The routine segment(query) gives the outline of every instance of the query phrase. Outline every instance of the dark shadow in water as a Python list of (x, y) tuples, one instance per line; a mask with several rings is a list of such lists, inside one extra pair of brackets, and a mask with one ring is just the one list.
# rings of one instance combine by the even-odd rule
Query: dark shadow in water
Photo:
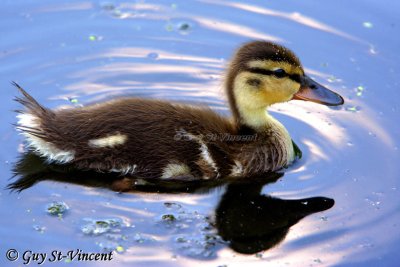
[[(285, 200), (261, 194), (262, 189), (266, 184), (271, 183), (282, 177), (284, 173), (274, 173), (261, 177), (255, 177), (232, 181), (184, 182), (142, 182), (132, 183), (133, 187), (129, 192), (148, 192), (167, 193), (190, 192), (206, 192), (213, 188), (226, 185), (226, 191), (219, 202), (215, 212), (215, 223), (213, 223), (222, 239), (228, 242), (231, 249), (237, 252), (245, 254), (251, 254), (267, 250), (282, 242), (292, 226), (308, 215), (329, 209), (335, 204), (333, 199), (322, 197), (316, 197), (293, 200)], [(113, 189), (111, 185), (122, 177), (108, 173), (99, 173), (91, 171), (79, 171), (68, 165), (58, 165), (48, 164), (41, 158), (31, 153), (25, 153), (15, 166), (14, 171), (18, 179), (7, 187), (11, 190), (21, 191), (30, 187), (40, 181), (48, 180), (78, 184), (91, 187), (100, 187)]]
[(289, 231), (289, 228), (306, 216), (311, 214), (329, 209), (334, 205), (334, 200), (329, 198), (321, 197), (316, 197), (292, 200), (285, 200), (264, 195), (261, 195), (263, 184), (259, 183), (249, 183), (244, 185), (236, 184), (229, 184), (226, 192), (223, 196), (216, 210), (216, 225), (219, 235), (225, 240), (229, 242), (231, 248), (237, 252), (245, 254), (252, 254), (269, 249), (282, 242)]

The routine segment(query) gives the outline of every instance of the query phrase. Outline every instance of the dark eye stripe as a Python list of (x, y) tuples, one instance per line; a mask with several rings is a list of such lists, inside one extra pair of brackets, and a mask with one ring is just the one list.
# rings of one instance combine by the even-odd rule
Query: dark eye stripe
[(294, 81), (300, 84), (301, 84), (301, 76), (298, 74), (292, 74), (288, 76), (290, 77), (289, 78)]
[(274, 75), (274, 72), (273, 71), (261, 68), (250, 68), (246, 70), (252, 73), (260, 74), (265, 75)]
[(298, 83), (301, 83), (301, 76), (297, 74), (293, 74), (281, 73), (278, 74), (273, 71), (261, 68), (249, 68), (245, 70), (253, 73), (265, 75), (272, 75), (278, 78), (288, 77), (289, 78), (294, 81)]

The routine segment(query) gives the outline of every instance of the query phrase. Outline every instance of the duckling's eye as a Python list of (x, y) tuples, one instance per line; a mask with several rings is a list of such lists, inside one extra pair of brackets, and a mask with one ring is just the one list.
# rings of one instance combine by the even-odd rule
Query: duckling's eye
[(258, 87), (260, 86), (261, 82), (259, 79), (253, 78), (249, 78), (251, 79), (247, 79), (246, 83), (251, 86)]
[(277, 77), (278, 78), (282, 78), (286, 76), (287, 76), (287, 74), (285, 70), (280, 68), (278, 69), (277, 69), (273, 71), (273, 75)]

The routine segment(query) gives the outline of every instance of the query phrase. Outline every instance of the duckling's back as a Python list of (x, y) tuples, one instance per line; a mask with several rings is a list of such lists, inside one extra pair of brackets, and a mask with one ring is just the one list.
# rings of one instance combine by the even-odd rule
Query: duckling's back
[(112, 101), (79, 108), (64, 109), (55, 111), (44, 108), (20, 87), (15, 84), (23, 94), (22, 98), (16, 99), (28, 109), (24, 111), (19, 111), (17, 128), (25, 135), (29, 148), (39, 155), (46, 158), (50, 162), (71, 164), (80, 169), (90, 169), (102, 172), (116, 172), (122, 175), (140, 178), (153, 178), (187, 180), (198, 179), (210, 179), (220, 176), (229, 175), (235, 163), (230, 154), (230, 148), (221, 138), (211, 138), (223, 134), (234, 134), (235, 130), (230, 122), (208, 109), (181, 105), (161, 101), (130, 98)]

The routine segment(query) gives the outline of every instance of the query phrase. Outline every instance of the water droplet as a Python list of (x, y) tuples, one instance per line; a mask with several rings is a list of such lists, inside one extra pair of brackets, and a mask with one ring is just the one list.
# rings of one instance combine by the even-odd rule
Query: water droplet
[(165, 28), (168, 32), (172, 32), (174, 29), (173, 25), (169, 23), (165, 26)]
[(318, 258), (313, 260), (315, 263), (322, 263), (322, 260)]
[(96, 35), (92, 34), (90, 35), (89, 35), (88, 39), (91, 41), (99, 41), (103, 40), (103, 37), (101, 36)]
[(354, 146), (354, 144), (353, 143), (349, 141), (348, 143), (347, 141), (347, 145), (350, 146)]
[(145, 240), (142, 236), (141, 234), (137, 233), (136, 233), (134, 237), (134, 240), (139, 243), (143, 243)]
[(44, 233), (44, 232), (46, 229), (46, 227), (37, 225), (33, 225), (33, 229), (39, 232), (40, 233)]
[(168, 208), (175, 207), (173, 206), (181, 208), (182, 206), (180, 204), (173, 202), (164, 202), (164, 206)]
[(322, 221), (326, 221), (329, 219), (325, 216), (321, 216), (320, 219)]
[(124, 252), (126, 250), (121, 246), (117, 246), (116, 249), (117, 252), (120, 253)]
[(100, 235), (106, 233), (118, 231), (119, 228), (129, 226), (121, 220), (117, 218), (113, 218), (111, 219), (102, 219), (98, 220), (92, 219), (86, 219), (84, 220), (90, 222), (80, 228), (82, 229), (81, 230), (84, 234), (89, 235)]
[(162, 220), (168, 222), (172, 222), (176, 220), (176, 217), (174, 215), (170, 214), (164, 214), (166, 215), (162, 215)]
[(354, 112), (354, 113), (359, 111), (362, 109), (358, 106), (347, 106), (346, 109), (346, 111)]
[(371, 243), (365, 243), (357, 245), (361, 248), (371, 248), (375, 246)]
[(68, 205), (64, 202), (53, 202), (49, 204), (48, 204), (46, 208), (48, 214), (55, 216), (59, 216), (59, 217), (63, 215), (69, 209)]
[(363, 22), (363, 24), (362, 25), (366, 28), (372, 28), (373, 26), (374, 25), (370, 22)]
[(125, 12), (124, 12), (119, 9), (114, 9), (116, 10), (112, 10), (111, 15), (111, 16), (116, 18), (123, 19), (131, 17), (135, 16), (134, 15), (133, 13)]
[(181, 22), (183, 23), (179, 23), (177, 29), (178, 27), (179, 32), (182, 34), (187, 34), (191, 31), (192, 27), (192, 25), (191, 24), (186, 22)]
[(176, 242), (181, 243), (185, 243), (188, 241), (183, 237), (178, 237), (177, 239), (176, 237)]
[(369, 53), (374, 55), (378, 53), (378, 52), (374, 46), (372, 45), (370, 45), (369, 49)]
[(113, 242), (99, 242), (98, 245), (103, 251), (111, 252), (115, 250), (116, 250), (116, 249), (119, 245), (117, 243)]
[(261, 252), (259, 252), (254, 255), (258, 258), (263, 258), (263, 253)]
[(148, 54), (147, 57), (148, 58), (154, 60), (158, 58), (159, 56), (159, 54), (154, 52), (152, 52)]
[(115, 5), (113, 3), (105, 2), (100, 4), (102, 9), (108, 11), (110, 11), (115, 9)]
[(331, 76), (327, 78), (327, 81), (330, 83), (332, 83), (336, 81), (337, 80), (336, 77), (332, 76)]

